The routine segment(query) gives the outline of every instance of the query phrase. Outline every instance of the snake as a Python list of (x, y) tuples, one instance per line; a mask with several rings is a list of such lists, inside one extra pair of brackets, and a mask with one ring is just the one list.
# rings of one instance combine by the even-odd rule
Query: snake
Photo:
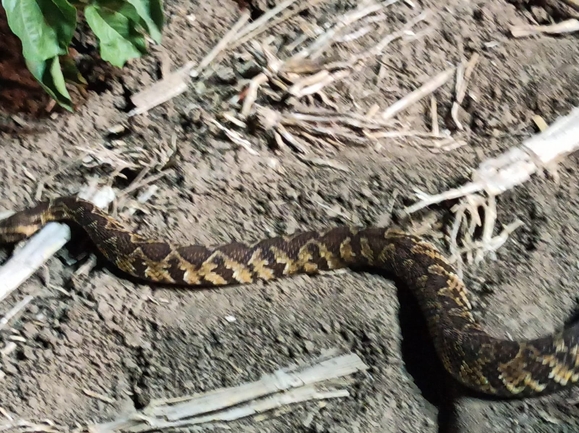
[(144, 282), (190, 287), (206, 287), (248, 284), (301, 274), (313, 275), (325, 271), (347, 268), (353, 271), (370, 270), (382, 273), (407, 287), (413, 294), (426, 321), (429, 336), (446, 371), (458, 382), (475, 392), (498, 397), (532, 397), (556, 392), (574, 385), (579, 381), (579, 325), (572, 326), (532, 339), (519, 340), (498, 338), (488, 333), (477, 319), (464, 282), (453, 266), (436, 247), (422, 238), (395, 228), (338, 226), (322, 231), (303, 231), (288, 235), (267, 238), (254, 243), (232, 242), (217, 246), (183, 245), (144, 236), (129, 229), (118, 220), (90, 202), (74, 196), (62, 196), (17, 212), (0, 222), (0, 244), (17, 243), (31, 236), (49, 222), (64, 222), (79, 226), (84, 230), (102, 256), (122, 272)]

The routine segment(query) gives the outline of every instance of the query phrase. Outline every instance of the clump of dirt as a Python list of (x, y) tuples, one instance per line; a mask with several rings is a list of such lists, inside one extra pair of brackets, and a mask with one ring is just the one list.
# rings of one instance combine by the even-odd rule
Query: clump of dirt
[[(393, 200), (397, 208), (414, 200), (414, 188), (436, 193), (463, 182), (480, 161), (514, 145), (534, 132), (532, 117), (539, 114), (549, 123), (579, 104), (579, 63), (579, 46), (573, 36), (513, 39), (507, 34), (509, 25), (528, 23), (529, 14), (504, 0), (477, 2), (424, 0), (420, 7), (432, 9), (438, 20), (434, 31), (421, 39), (392, 44), (384, 56), (366, 65), (334, 88), (339, 111), (364, 113), (375, 103), (385, 108), (439, 72), (474, 53), (481, 54), (461, 114), (466, 145), (452, 151), (433, 153), (412, 139), (386, 141), (381, 148), (347, 146), (310, 150), (314, 154), (334, 161), (348, 170), (304, 164), (292, 151), (274, 152), (263, 137), (251, 136), (258, 156), (238, 147), (199, 120), (199, 109), (218, 114), (229, 88), (227, 83), (210, 83), (222, 89), (213, 93), (200, 85), (124, 125), (121, 134), (108, 131), (126, 116), (128, 98), (159, 79), (159, 65), (178, 67), (191, 59), (201, 59), (238, 20), (239, 10), (233, 1), (227, 8), (220, 1), (188, 2), (173, 0), (165, 3), (167, 22), (163, 44), (119, 73), (105, 77), (106, 85), (89, 91), (89, 99), (73, 115), (61, 112), (46, 120), (47, 133), (2, 138), (0, 209), (20, 209), (35, 203), (42, 183), (42, 199), (73, 193), (96, 177), (120, 189), (132, 183), (147, 164), (166, 169), (151, 200), (128, 213), (141, 189), (131, 192), (116, 212), (134, 229), (178, 242), (215, 244), (235, 239), (250, 241), (304, 229), (319, 229), (339, 224), (380, 224), (389, 219)], [(379, 275), (349, 272), (315, 277), (300, 277), (244, 287), (196, 291), (150, 286), (120, 278), (103, 262), (85, 276), (73, 274), (79, 264), (62, 254), (0, 306), (2, 312), (29, 293), (37, 296), (23, 315), (0, 332), (2, 343), (16, 342), (16, 348), (0, 358), (2, 390), (0, 407), (17, 419), (40, 420), (46, 418), (67, 427), (114, 419), (146, 405), (152, 399), (172, 397), (240, 384), (297, 361), (314, 358), (324, 350), (336, 347), (357, 352), (371, 369), (356, 376), (349, 398), (297, 406), (292, 412), (258, 422), (250, 418), (235, 425), (249, 432), (381, 432), (385, 431), (526, 432), (571, 431), (577, 428), (577, 408), (567, 394), (526, 401), (496, 402), (463, 395), (441, 369), (413, 298)], [(498, 252), (498, 259), (468, 270), (466, 277), (479, 318), (498, 335), (530, 338), (558, 328), (575, 307), (578, 259), (574, 242), (579, 231), (579, 201), (577, 157), (570, 157), (560, 166), (558, 183), (540, 177), (499, 197), (499, 221), (506, 224), (517, 218), (525, 223)], [(292, 21), (282, 30), (296, 34), (354, 7), (357, 2), (328, 1)], [(430, 127), (430, 101), (423, 101), (397, 117), (417, 129)], [(386, 22), (394, 28), (417, 12), (402, 1), (387, 8)], [(441, 116), (447, 118), (453, 91), (448, 85), (435, 94)], [(442, 222), (450, 210), (442, 205), (431, 210)], [(15, 51), (2, 49), (0, 64)], [(109, 397), (106, 401), (92, 397), (86, 390)], [(79, 236), (71, 243), (78, 249)]]

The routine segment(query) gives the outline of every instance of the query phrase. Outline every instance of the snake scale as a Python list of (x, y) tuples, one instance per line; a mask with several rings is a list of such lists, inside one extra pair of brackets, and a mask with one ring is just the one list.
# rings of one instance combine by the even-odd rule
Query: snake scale
[(85, 230), (102, 255), (122, 271), (143, 281), (189, 286), (217, 286), (249, 283), (303, 273), (310, 274), (340, 268), (381, 270), (400, 281), (413, 292), (427, 321), (430, 336), (446, 370), (462, 384), (481, 393), (502, 397), (528, 397), (554, 392), (573, 385), (579, 380), (579, 325), (531, 340), (519, 341), (495, 338), (484, 331), (473, 316), (465, 285), (445, 258), (431, 245), (418, 237), (394, 229), (337, 227), (323, 232), (312, 231), (263, 240), (250, 245), (236, 242), (210, 248), (198, 245), (182, 246), (159, 240), (149, 239), (128, 230), (116, 220), (89, 202), (73, 197), (62, 197), (19, 212), (0, 222), (0, 243), (13, 243), (29, 237), (49, 221), (73, 222)]

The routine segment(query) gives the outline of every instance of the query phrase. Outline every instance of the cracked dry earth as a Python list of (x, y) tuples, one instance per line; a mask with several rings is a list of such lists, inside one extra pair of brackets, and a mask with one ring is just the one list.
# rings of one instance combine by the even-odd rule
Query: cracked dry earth
[[(389, 220), (392, 202), (397, 209), (413, 201), (413, 188), (435, 193), (461, 184), (484, 158), (496, 155), (534, 132), (532, 117), (539, 114), (549, 123), (579, 104), (579, 46), (575, 35), (513, 39), (507, 34), (509, 25), (546, 21), (550, 11), (539, 6), (501, 1), (423, 0), (418, 6), (435, 11), (438, 25), (430, 35), (408, 44), (394, 44), (381, 60), (384, 72), (378, 88), (375, 81), (381, 65), (370, 62), (330, 92), (342, 110), (364, 112), (375, 103), (386, 107), (437, 73), (476, 52), (482, 56), (471, 81), (462, 116), (466, 145), (453, 151), (433, 153), (414, 141), (385, 141), (380, 149), (345, 146), (335, 149), (311, 149), (314, 155), (340, 163), (349, 171), (306, 165), (290, 151), (274, 152), (258, 135), (251, 138), (260, 155), (252, 155), (200, 124), (191, 105), (219, 113), (220, 99), (205, 97), (199, 86), (135, 119), (121, 141), (106, 132), (128, 112), (127, 97), (154, 83), (161, 63), (178, 67), (190, 59), (200, 60), (238, 19), (240, 11), (234, 2), (168, 0), (166, 6), (167, 23), (163, 44), (121, 71), (94, 70), (87, 100), (72, 114), (61, 112), (37, 121), (45, 130), (27, 135), (4, 134), (0, 142), (0, 210), (19, 209), (33, 204), (39, 182), (44, 182), (43, 199), (76, 192), (95, 177), (121, 190), (140, 172), (139, 156), (115, 178), (111, 167), (76, 164), (84, 148), (102, 146), (131, 155), (153, 155), (177, 142), (177, 151), (153, 198), (124, 220), (131, 228), (183, 243), (219, 243), (235, 239), (251, 241), (272, 235), (342, 224), (381, 224)], [(66, 427), (113, 419), (155, 399), (195, 393), (254, 380), (281, 367), (318, 356), (323, 350), (336, 347), (358, 353), (370, 369), (355, 376), (348, 398), (331, 400), (321, 410), (315, 402), (298, 405), (290, 412), (258, 422), (251, 418), (231, 425), (232, 430), (250, 432), (461, 432), (578, 432), (577, 391), (532, 400), (496, 401), (472, 396), (457, 389), (440, 368), (414, 300), (400, 287), (378, 275), (347, 272), (314, 277), (302, 276), (265, 284), (210, 290), (179, 290), (139, 284), (118, 277), (106, 263), (99, 262), (86, 277), (72, 275), (81, 263), (71, 259), (90, 249), (79, 234), (66, 253), (59, 255), (0, 306), (2, 314), (27, 294), (38, 295), (27, 310), (0, 333), (3, 348), (17, 336), (17, 348), (0, 359), (0, 407), (15, 417), (33, 421), (47, 418)], [(465, 276), (478, 316), (495, 335), (530, 338), (559, 328), (575, 311), (579, 284), (577, 157), (571, 156), (561, 166), (559, 183), (540, 177), (499, 197), (499, 222), (506, 224), (518, 218), (525, 223), (499, 251), (497, 259), (467, 270)], [(328, 17), (352, 9), (353, 2), (337, 0), (310, 9), (283, 27), (292, 40), (307, 23), (323, 24)], [(398, 117), (416, 129), (429, 129), (429, 100), (413, 106)], [(407, 3), (398, 3), (388, 8), (392, 29), (416, 14)], [(415, 217), (415, 225), (431, 213), (445, 225), (451, 208), (443, 204)], [(447, 113), (453, 96), (449, 84), (436, 92), (440, 113)], [(20, 96), (0, 89), (4, 110)], [(90, 38), (78, 40), (78, 51), (95, 49)], [(108, 396), (112, 402), (105, 402), (85, 394), (86, 389)], [(140, 191), (134, 191), (117, 211), (122, 214)], [(10, 255), (9, 248), (0, 249), (2, 260)], [(208, 83), (214, 87), (228, 89), (225, 83)]]

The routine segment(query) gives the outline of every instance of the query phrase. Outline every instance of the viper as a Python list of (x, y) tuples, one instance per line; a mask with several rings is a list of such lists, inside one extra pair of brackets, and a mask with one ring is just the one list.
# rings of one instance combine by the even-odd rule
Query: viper
[(74, 197), (61, 197), (18, 212), (0, 222), (0, 243), (14, 243), (29, 237), (50, 221), (71, 222), (83, 228), (103, 256), (124, 273), (146, 282), (185, 286), (219, 286), (266, 281), (298, 274), (312, 274), (341, 268), (377, 270), (391, 276), (409, 288), (415, 296), (426, 319), (430, 336), (446, 370), (460, 383), (478, 392), (501, 397), (528, 397), (554, 392), (576, 384), (579, 379), (579, 325), (531, 340), (513, 340), (496, 338), (487, 333), (473, 315), (473, 309), (464, 283), (448, 260), (432, 245), (419, 237), (394, 229), (373, 227), (363, 228), (337, 227), (322, 231), (307, 231), (287, 236), (274, 237), (251, 244), (237, 242), (211, 247), (196, 245), (184, 246), (161, 240), (147, 238), (133, 232), (90, 202)]

